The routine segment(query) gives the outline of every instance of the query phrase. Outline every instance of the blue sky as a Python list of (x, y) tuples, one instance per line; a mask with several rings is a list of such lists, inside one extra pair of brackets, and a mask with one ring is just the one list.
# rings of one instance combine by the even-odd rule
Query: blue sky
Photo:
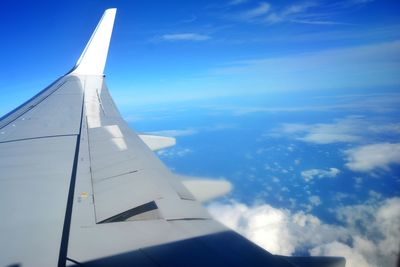
[(398, 251), (400, 212), (400, 3), (396, 1), (350, 0), (334, 1), (270, 1), (248, 0), (192, 1), (16, 1), (2, 2), (0, 57), (0, 116), (21, 104), (74, 66), (104, 10), (111, 7), (118, 8), (105, 74), (109, 89), (123, 116), (133, 128), (140, 132), (150, 132), (177, 137), (177, 146), (157, 153), (173, 171), (188, 175), (227, 178), (234, 184), (235, 190), (225, 198), (209, 205), (210, 212), (218, 219), (273, 253), (283, 254), (346, 256), (349, 266), (394, 266)]
[(115, 99), (124, 113), (133, 105), (164, 104), (190, 100), (205, 100), (232, 96), (276, 94), (276, 93), (317, 91), (322, 95), (339, 89), (346, 91), (393, 91), (400, 82), (398, 76), (400, 48), (399, 38), (400, 32), (400, 4), (396, 1), (345, 0), (333, 3), (329, 1), (225, 1), (37, 1), (33, 2), (17, 1), (5, 1), (2, 7), (6, 11), (0, 19), (0, 30), (3, 37), (0, 46), (1, 59), (0, 86), (2, 93), (0, 114), (4, 114), (71, 68), (79, 56), (104, 9), (110, 7), (118, 7), (118, 12), (106, 72)]

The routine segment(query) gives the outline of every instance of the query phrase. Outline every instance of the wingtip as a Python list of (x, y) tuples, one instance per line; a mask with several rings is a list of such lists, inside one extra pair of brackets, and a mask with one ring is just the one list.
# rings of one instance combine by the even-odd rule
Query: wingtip
[(116, 13), (117, 9), (118, 8), (110, 8), (106, 9), (104, 13)]
[(114, 22), (117, 9), (115, 8), (109, 8), (104, 11), (103, 15), (98, 24), (82, 54), (77, 63), (71, 74), (84, 75), (103, 75), (105, 65)]

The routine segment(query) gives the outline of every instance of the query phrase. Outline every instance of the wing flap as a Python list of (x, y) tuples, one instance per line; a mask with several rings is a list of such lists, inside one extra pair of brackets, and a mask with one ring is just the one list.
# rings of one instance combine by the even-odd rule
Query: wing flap
[(231, 183), (225, 180), (220, 180), (189, 177), (184, 177), (182, 182), (187, 189), (191, 192), (195, 199), (201, 202), (205, 202), (223, 196), (231, 191), (233, 187)]
[(193, 210), (188, 208), (187, 200), (195, 200), (190, 192), (182, 185), (181, 181), (168, 170), (141, 139), (126, 124), (119, 114), (104, 82), (104, 76), (79, 76), (85, 86), (85, 113), (87, 120), (86, 129), (88, 137), (84, 144), (88, 146), (90, 161), (90, 173), (93, 189), (94, 206), (96, 215), (96, 222), (102, 222), (120, 214), (122, 214), (152, 201), (161, 201), (159, 212), (165, 218), (171, 218), (178, 219), (177, 212), (164, 203), (174, 203), (174, 207), (190, 213), (180, 213), (181, 219), (190, 217), (199, 218), (205, 217), (205, 209), (199, 206), (193, 206)]
[(144, 134), (139, 135), (139, 136), (146, 145), (153, 151), (155, 151), (171, 147), (175, 145), (176, 143), (176, 139), (172, 137), (167, 137), (154, 135)]
[(97, 223), (121, 213), (149, 202), (162, 198), (178, 199), (178, 197), (169, 184), (165, 181), (163, 181), (158, 178), (160, 173), (152, 170), (143, 170), (138, 172), (127, 174), (97, 182), (93, 184), (96, 214)]
[(199, 202), (193, 200), (171, 199), (160, 199), (156, 201), (156, 203), (160, 210), (163, 218), (167, 220), (183, 220), (206, 219), (211, 219), (211, 218), (207, 211), (203, 208)]

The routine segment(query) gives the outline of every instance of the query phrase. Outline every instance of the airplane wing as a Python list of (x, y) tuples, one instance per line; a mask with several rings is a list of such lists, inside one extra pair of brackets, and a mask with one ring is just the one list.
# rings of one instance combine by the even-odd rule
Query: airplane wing
[(186, 181), (174, 174), (151, 151), (175, 144), (175, 139), (152, 136), (140, 136), (133, 131), (122, 118), (109, 94), (103, 73), (114, 21), (116, 9), (107, 9), (104, 14), (75, 67), (31, 99), (0, 119), (0, 266), (225, 266), (312, 266), (322, 266), (322, 262), (344, 266), (344, 258), (316, 258), (312, 261), (272, 255), (214, 220), (199, 201), (229, 190), (229, 184), (220, 181), (208, 183), (215, 187), (207, 193), (207, 182)]

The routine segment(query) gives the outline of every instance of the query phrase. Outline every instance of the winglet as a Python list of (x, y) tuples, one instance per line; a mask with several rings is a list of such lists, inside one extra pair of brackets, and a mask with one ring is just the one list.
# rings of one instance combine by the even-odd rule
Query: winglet
[(106, 10), (91, 37), (80, 57), (72, 71), (69, 73), (80, 75), (103, 75), (105, 65), (110, 41), (113, 28), (114, 21), (116, 13), (116, 8), (112, 8)]

